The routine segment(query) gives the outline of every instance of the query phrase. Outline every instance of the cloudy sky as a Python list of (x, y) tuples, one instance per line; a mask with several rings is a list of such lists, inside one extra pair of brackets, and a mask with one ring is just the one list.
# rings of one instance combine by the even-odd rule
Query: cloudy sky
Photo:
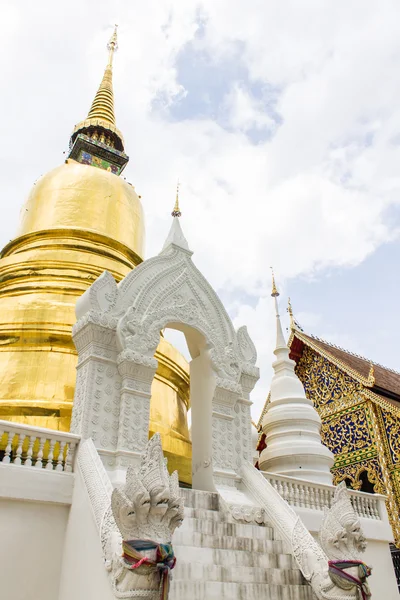
[(345, 2), (313, 0), (133, 0), (3, 1), (0, 5), (1, 55), (1, 201), (0, 244), (5, 244), (14, 236), (22, 203), (37, 177), (63, 162), (72, 126), (86, 116), (103, 72), (107, 56), (106, 45), (114, 23), (119, 23), (119, 50), (115, 60), (114, 83), (117, 124), (124, 134), (130, 162), (124, 174), (142, 196), (147, 225), (147, 257), (159, 252), (168, 230), (177, 176), (181, 181), (182, 224), (196, 263), (221, 296), (236, 325), (247, 324), (258, 349), (262, 377), (254, 392), (254, 418), (258, 417), (269, 386), (274, 338), (273, 304), (270, 295), (270, 265), (274, 266), (281, 293), (282, 314), (289, 295), (298, 319), (306, 330), (391, 367), (398, 368), (398, 323), (400, 200), (400, 4), (395, 0), (349, 0)]

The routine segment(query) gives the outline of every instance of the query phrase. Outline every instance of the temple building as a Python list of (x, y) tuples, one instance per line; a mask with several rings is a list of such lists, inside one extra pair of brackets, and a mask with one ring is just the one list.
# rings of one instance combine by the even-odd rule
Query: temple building
[[(313, 403), (322, 421), (322, 443), (333, 453), (335, 458), (332, 470), (334, 485), (344, 481), (352, 489), (373, 493), (384, 494), (387, 498), (387, 507), (396, 546), (400, 544), (400, 374), (304, 332), (295, 319), (289, 301), (290, 327), (289, 345), (291, 357), (296, 363), (296, 373), (303, 385), (307, 396)], [(270, 401), (269, 395), (258, 423), (260, 434), (258, 445), (259, 453), (265, 451), (266, 439), (263, 424)]]
[[(143, 207), (134, 187), (120, 176), (128, 161), (123, 136), (116, 126), (112, 77), (112, 64), (117, 45), (116, 29), (108, 45), (109, 55), (105, 72), (86, 119), (75, 126), (71, 136), (69, 153), (66, 161), (37, 180), (21, 212), (22, 217), (16, 237), (2, 249), (0, 261), (0, 419), (69, 432), (75, 385), (77, 356), (71, 333), (75, 317), (75, 302), (103, 271), (108, 270), (118, 282), (143, 260), (145, 233)], [(153, 383), (150, 433), (159, 432), (172, 469), (178, 468), (181, 482), (191, 483), (191, 444), (187, 420), (189, 404), (188, 362), (171, 344), (161, 337), (157, 353), (159, 367)]]

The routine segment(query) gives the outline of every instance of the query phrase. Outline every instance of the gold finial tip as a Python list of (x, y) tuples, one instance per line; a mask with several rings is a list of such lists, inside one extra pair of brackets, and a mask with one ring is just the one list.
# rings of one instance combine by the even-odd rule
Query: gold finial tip
[(293, 318), (293, 311), (291, 303), (290, 297), (288, 297), (288, 304), (287, 311), (289, 315), (291, 318), (292, 320)]
[(280, 295), (278, 291), (276, 286), (274, 274), (273, 267), (269, 267), (271, 268), (272, 276), (272, 289), (271, 296), (273, 297), (277, 297)]
[(375, 384), (375, 379), (374, 366), (372, 362), (370, 364), (370, 368), (367, 381), (368, 382), (368, 386), (373, 387)]
[(114, 29), (114, 31), (107, 45), (108, 50), (113, 52), (117, 50), (118, 49), (117, 34), (117, 30), (118, 26), (119, 25), (115, 24)]
[(174, 208), (171, 214), (171, 216), (176, 217), (180, 217), (181, 215), (181, 213), (179, 205), (179, 193), (180, 183), (178, 179), (176, 191), (176, 196)]

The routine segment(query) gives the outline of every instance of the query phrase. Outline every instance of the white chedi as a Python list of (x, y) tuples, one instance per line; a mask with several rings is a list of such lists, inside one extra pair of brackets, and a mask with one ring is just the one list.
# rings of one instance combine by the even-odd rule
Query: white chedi
[(321, 443), (321, 420), (311, 401), (306, 397), (303, 385), (295, 372), (295, 362), (289, 358), (289, 350), (284, 338), (278, 308), (277, 298), (279, 294), (273, 280), (273, 288), (272, 295), (275, 301), (277, 330), (277, 340), (274, 352), (276, 360), (273, 364), (274, 374), (271, 385), (270, 396), (270, 402), (263, 420), (262, 427), (266, 437), (266, 448), (260, 453), (259, 466), (261, 470), (273, 473), (324, 484), (332, 484), (332, 477), (330, 469), (333, 465), (334, 457), (330, 450)]

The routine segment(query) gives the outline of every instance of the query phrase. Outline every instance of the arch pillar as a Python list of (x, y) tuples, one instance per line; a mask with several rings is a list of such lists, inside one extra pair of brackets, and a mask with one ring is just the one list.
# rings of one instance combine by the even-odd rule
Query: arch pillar
[(228, 380), (217, 380), (212, 405), (212, 440), (214, 480), (216, 485), (223, 486), (234, 486), (238, 478), (238, 466), (245, 457), (243, 454), (243, 447), (240, 443), (242, 435), (235, 411), (241, 394), (241, 389), (239, 385)]
[(139, 462), (140, 457), (147, 444), (149, 427), (150, 411), (151, 386), (158, 364), (156, 359), (137, 354), (130, 350), (124, 350), (117, 357), (118, 370), (121, 376), (120, 404), (117, 453), (121, 456), (127, 454), (132, 462), (135, 458)]

